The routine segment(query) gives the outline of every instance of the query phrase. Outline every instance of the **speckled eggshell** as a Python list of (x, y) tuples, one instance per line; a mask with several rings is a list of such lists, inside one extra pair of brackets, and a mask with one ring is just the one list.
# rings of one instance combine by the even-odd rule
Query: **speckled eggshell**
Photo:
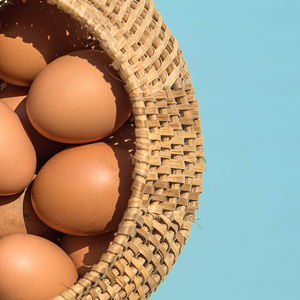
[(41, 237), (29, 234), (15, 234), (0, 239), (0, 299), (7, 300), (45, 300), (56, 296), (63, 291), (71, 287), (76, 282), (78, 275), (75, 267), (69, 256), (57, 245)]
[(92, 266), (98, 263), (102, 255), (107, 249), (111, 241), (113, 240), (114, 232), (110, 232), (105, 234), (94, 236), (75, 236), (63, 234), (61, 238), (61, 241), (60, 245), (65, 252), (69, 255), (77, 269), (78, 275), (83, 276), (87, 272), (91, 270)]
[(57, 59), (52, 62), (37, 76), (29, 90), (27, 105), (28, 116), (34, 128), (47, 138), (60, 142), (74, 144), (91, 142), (108, 136), (121, 127), (129, 117), (131, 112), (131, 104), (128, 96), (121, 81), (110, 65), (110, 60), (106, 54), (99, 50), (83, 50), (68, 54)]
[(33, 207), (40, 219), (49, 226), (61, 232), (73, 235), (83, 236), (96, 235), (115, 230), (120, 222), (127, 206), (130, 193), (131, 182), (132, 182), (131, 176), (133, 168), (131, 158), (128, 152), (122, 148), (112, 147), (102, 142), (95, 143), (71, 147), (60, 152), (54, 156), (42, 167), (34, 181), (31, 195)]
[(0, 51), (1, 55), (0, 62), (0, 78), (7, 82), (17, 85), (24, 86), (29, 86), (38, 73), (51, 61), (56, 58), (74, 50), (86, 49), (88, 34), (79, 23), (53, 5), (48, 4), (45, 0), (32, 0), (24, 1), (16, 0), (14, 4), (0, 11), (0, 18), (1, 22), (0, 33)]
[(36, 167), (36, 155), (35, 150), (23, 127), (21, 122), (16, 114), (8, 107), (4, 103), (0, 102), (0, 179), (0, 196), (10, 195), (18, 193), (24, 190), (29, 185), (33, 178)]
[(4, 91), (0, 92), (0, 101), (4, 102), (7, 106), (11, 108), (18, 116), (23, 126), (35, 149), (37, 157), (37, 167), (39, 168), (51, 157), (55, 154), (63, 149), (67, 145), (53, 141), (46, 138), (36, 131), (32, 126), (28, 118), (26, 110), (26, 105), (28, 89), (12, 86), (8, 86)]

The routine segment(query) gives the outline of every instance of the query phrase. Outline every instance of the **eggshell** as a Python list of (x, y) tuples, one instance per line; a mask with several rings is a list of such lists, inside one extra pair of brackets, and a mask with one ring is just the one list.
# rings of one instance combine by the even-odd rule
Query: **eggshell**
[(131, 111), (131, 106), (128, 95), (125, 90), (123, 84), (109, 65), (110, 61), (107, 55), (103, 52), (99, 50), (83, 50), (68, 54), (53, 61), (37, 76), (29, 90), (27, 105), (28, 116), (34, 128), (47, 138), (61, 142), (74, 144), (91, 142), (105, 137), (111, 134), (123, 125), (130, 115)]
[(10, 195), (18, 193), (24, 190), (32, 180), (36, 169), (36, 154), (34, 148), (23, 127), (21, 122), (16, 114), (7, 107), (4, 103), (0, 102), (0, 167), (0, 196)]
[(5, 90), (0, 93), (0, 100), (12, 109), (18, 116), (24, 128), (34, 147), (36, 152), (37, 158), (38, 169), (51, 157), (58, 152), (62, 150), (65, 146), (65, 144), (59, 143), (48, 139), (43, 136), (36, 131), (32, 126), (28, 118), (26, 110), (26, 98), (28, 90), (24, 88), (12, 86), (8, 86)]
[(31, 192), (29, 187), (25, 191), (15, 195), (7, 196), (0, 196), (0, 238), (9, 235), (19, 233), (29, 233), (41, 236), (50, 239), (54, 239), (57, 233), (52, 229), (42, 222), (37, 216), (32, 207), (30, 194)]
[(23, 86), (29, 86), (38, 73), (52, 60), (69, 52), (80, 49), (86, 49), (88, 34), (79, 23), (53, 5), (48, 4), (45, 0), (41, 1), (37, 0), (23, 1), (17, 0), (14, 4), (0, 11), (0, 18), (1, 22), (0, 33), (0, 51), (1, 55), (0, 62), (0, 78), (12, 84)]
[(82, 276), (87, 272), (90, 271), (93, 265), (98, 263), (103, 253), (108, 249), (109, 243), (113, 240), (114, 232), (110, 232), (102, 235), (92, 236), (75, 236), (63, 234), (61, 238), (61, 243), (60, 245), (65, 252), (69, 255), (73, 262), (76, 268), (79, 275)]
[(44, 223), (53, 228), (64, 233), (82, 236), (95, 235), (111, 231), (116, 229), (121, 220), (127, 205), (130, 194), (132, 165), (129, 153), (124, 149), (110, 146), (102, 142), (89, 144), (71, 147), (60, 152), (54, 156), (42, 167), (34, 181), (32, 191), (32, 202), (34, 210)]
[(76, 281), (78, 276), (76, 269), (69, 256), (59, 247), (55, 244), (41, 237), (29, 234), (15, 234), (0, 239), (0, 299), (11, 300), (45, 300), (56, 296), (63, 291), (71, 287)]

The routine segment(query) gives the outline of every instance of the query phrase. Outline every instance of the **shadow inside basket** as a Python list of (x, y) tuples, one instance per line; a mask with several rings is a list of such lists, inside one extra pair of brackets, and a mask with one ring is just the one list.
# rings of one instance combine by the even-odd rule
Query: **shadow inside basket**
[[(34, 182), (27, 192), (7, 199), (2, 203), (13, 204), (18, 198), (23, 228), (25, 232), (32, 228), (32, 220), (40, 219), (55, 232), (51, 240), (68, 254), (77, 270), (76, 277), (62, 283), (59, 289), (43, 298), (43, 293), (55, 285), (45, 273), (46, 268), (40, 268), (40, 278), (48, 277), (44, 289), (37, 279), (20, 290), (23, 298), (30, 286), (30, 292), (34, 291), (33, 286), (39, 286), (37, 299), (52, 298), (57, 300), (74, 299), (146, 299), (154, 292), (170, 271), (188, 238), (198, 205), (199, 196), (202, 191), (202, 174), (204, 170), (203, 140), (197, 102), (189, 73), (178, 43), (164, 23), (152, 0), (141, 1), (123, 0), (114, 1), (78, 0), (42, 0), (13, 1), (14, 5), (8, 4), (8, 0), (0, 0), (0, 52), (2, 56), (0, 63), (0, 78), (6, 82), (1, 83), (0, 101), (5, 103), (18, 116), (38, 156)], [(98, 106), (97, 96), (101, 94), (100, 81), (111, 81), (123, 85), (126, 96), (121, 96), (111, 87), (121, 104), (113, 109), (107, 104)], [(98, 72), (99, 64), (94, 54), (100, 52), (108, 57), (102, 71), (105, 75), (84, 75), (84, 68), (89, 64), (91, 72)], [(22, 47), (24, 43), (26, 48), (13, 52), (18, 54), (3, 72), (1, 63), (9, 62), (9, 44)], [(55, 146), (50, 158), (35, 145), (35, 139), (48, 142), (46, 151)], [(0, 298), (18, 300), (18, 289), (14, 288), (12, 297), (2, 296), (1, 279), (7, 278), (7, 273), (2, 275), (0, 270)], [(54, 263), (55, 269), (53, 278), (57, 281), (67, 268), (60, 268)], [(107, 165), (111, 156), (115, 161), (104, 172), (101, 166)], [(125, 103), (130, 103), (130, 111), (121, 116)], [(81, 60), (81, 54), (73, 51), (91, 51)], [(29, 52), (32, 56), (39, 53), (35, 61), (25, 57)], [(108, 194), (113, 195), (113, 205), (109, 208)], [(98, 127), (107, 133), (101, 135), (93, 129)], [(51, 201), (56, 203), (50, 210), (46, 207)], [(92, 130), (88, 135), (83, 120)], [(30, 72), (24, 72), (26, 63), (30, 65)], [(95, 108), (87, 109), (89, 103), (96, 104)], [(98, 152), (101, 147), (106, 149), (106, 154)], [(32, 210), (28, 211), (27, 201), (32, 204)], [(21, 71), (17, 78), (17, 62)], [(73, 80), (69, 87), (63, 82)], [(82, 70), (77, 74), (77, 62)], [(68, 202), (69, 208), (65, 210), (63, 204)], [(109, 114), (114, 114), (115, 118), (110, 121)], [(35, 300), (32, 294), (25, 299)], [(69, 91), (73, 92), (74, 96), (68, 97)], [(62, 110), (68, 111), (65, 115), (60, 114)], [(0, 267), (1, 261), (1, 243), (0, 239)], [(38, 87), (44, 81), (49, 83)], [(0, 140), (1, 136), (1, 119), (0, 115)], [(14, 98), (14, 103), (6, 98)], [(0, 170), (0, 194), (1, 190), (1, 174)], [(65, 60), (70, 64), (64, 67)], [(37, 38), (42, 33), (43, 39)], [(9, 149), (6, 153), (14, 153)], [(111, 173), (116, 172), (115, 178)]]
[[(66, 109), (73, 118), (83, 105), (87, 106), (101, 91), (101, 80), (109, 83), (112, 79), (123, 85), (123, 81), (107, 59), (103, 65), (97, 61), (96, 52), (104, 53), (99, 44), (75, 19), (69, 18), (63, 30), (59, 30), (59, 24), (68, 15), (44, 1), (28, 1), (0, 2), (1, 27), (0, 32), (0, 51), (3, 56), (0, 65), (1, 90), (0, 95), (0, 114), (7, 115), (16, 126), (18, 132), (14, 138), (12, 125), (6, 123), (6, 130), (10, 132), (9, 138), (0, 130), (0, 140), (11, 157), (22, 155), (23, 161), (14, 160), (14, 174), (21, 173), (19, 167), (23, 167), (26, 177), (20, 185), (16, 180), (16, 187), (12, 187), (6, 182), (13, 181), (12, 172), (5, 172), (5, 180), (1, 178), (3, 172), (0, 172), (0, 229), (0, 244), (6, 241), (5, 236), (40, 236), (58, 246), (68, 254), (75, 266), (80, 278), (89, 272), (88, 278), (104, 271), (102, 262), (106, 265), (112, 256), (120, 255), (127, 239), (132, 235), (137, 211), (140, 205), (133, 199), (127, 211), (133, 179), (136, 146), (134, 113), (122, 113), (127, 101), (119, 88), (111, 83), (110, 90), (120, 104), (114, 103), (111, 110), (106, 103), (95, 108), (100, 118), (108, 121), (101, 128), (107, 128), (105, 134), (85, 137), (85, 133), (78, 124), (85, 116), (89, 125), (98, 123), (92, 120), (94, 113), (89, 118), (87, 109), (79, 112), (73, 120), (68, 116), (61, 121), (57, 108)], [(78, 81), (71, 82), (71, 87), (59, 90), (60, 84), (56, 81), (68, 80), (64, 72), (61, 76), (57, 70), (55, 76), (48, 78), (47, 72), (59, 59), (84, 45), (83, 51), (89, 51), (93, 54), (85, 59), (85, 63), (105, 75), (86, 83), (93, 75), (86, 75)], [(35, 262), (44, 275), (36, 275), (32, 277), (33, 282), (23, 279), (26, 284), (22, 292), (25, 300), (28, 287), (30, 299), (39, 299), (39, 295), (33, 296), (33, 285), (38, 286), (40, 297), (44, 297), (42, 284), (38, 284), (38, 277), (48, 276), (47, 286), (53, 285), (54, 281), (47, 274), (46, 267)], [(0, 288), (0, 299), (19, 299), (17, 288), (12, 291), (11, 297), (7, 288)], [(48, 50), (60, 43), (63, 38), (68, 42), (61, 52)], [(65, 122), (64, 126), (60, 126), (61, 133), (56, 133), (51, 124), (44, 124), (47, 118), (58, 126)], [(1, 166), (6, 162), (10, 168), (12, 159), (6, 155), (0, 153)], [(54, 286), (55, 292), (51, 297), (73, 286), (66, 281), (61, 290)], [(24, 148), (20, 145), (15, 147), (19, 135), (26, 141)], [(109, 154), (99, 152), (96, 145), (102, 143)], [(22, 278), (13, 262), (9, 270)], [(36, 156), (33, 163), (24, 162), (33, 152)], [(63, 270), (57, 264), (56, 269), (58, 282)], [(65, 139), (64, 134), (73, 127), (70, 140)], [(84, 229), (79, 224), (92, 220), (88, 227)], [(73, 65), (60, 68), (73, 73)], [(73, 52), (67, 57), (77, 59), (81, 56)], [(105, 202), (102, 206), (93, 203), (92, 199)], [(17, 51), (9, 51), (3, 46), (19, 48)], [(77, 88), (81, 83), (83, 87), (88, 86), (88, 92)], [(57, 24), (49, 24), (48, 13)], [(115, 114), (113, 120), (108, 120), (110, 110)], [(77, 93), (68, 98), (68, 93), (77, 89)], [(92, 148), (98, 154), (88, 153), (88, 147)], [(44, 111), (47, 106), (47, 112), (52, 111), (51, 119)], [(142, 189), (137, 182), (135, 192)], [(27, 264), (34, 264), (27, 255)], [(40, 99), (46, 99), (39, 109)], [(0, 286), (10, 286), (3, 281)], [(13, 146), (20, 150), (10, 151)], [(73, 42), (79, 37), (78, 45)], [(1, 275), (2, 280), (10, 277)], [(87, 162), (80, 161), (84, 156)], [(108, 164), (111, 157), (115, 160)], [(100, 225), (95, 224), (98, 218)], [(27, 247), (24, 241), (23, 250)], [(7, 183), (6, 189), (1, 187)], [(70, 289), (67, 294), (74, 293)], [(41, 84), (47, 79), (47, 84)], [(13, 251), (9, 257), (14, 257)], [(38, 114), (42, 116), (40, 122)], [(109, 197), (113, 198), (109, 204)], [(122, 219), (122, 225), (118, 226)]]

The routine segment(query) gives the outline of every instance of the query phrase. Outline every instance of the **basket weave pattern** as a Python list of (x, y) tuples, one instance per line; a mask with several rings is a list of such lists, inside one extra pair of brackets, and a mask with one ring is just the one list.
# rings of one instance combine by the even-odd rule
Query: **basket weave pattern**
[(202, 174), (204, 170), (203, 155), (203, 146), (197, 102), (186, 63), (177, 42), (155, 8), (153, 0), (48, 0), (49, 3), (54, 4), (80, 22), (100, 44), (101, 48), (111, 57), (113, 68), (118, 71), (124, 82), (132, 104), (135, 127), (136, 145), (134, 160), (133, 182), (128, 207), (114, 239), (98, 264), (72, 287), (53, 299), (57, 300), (75, 299), (90, 300), (147, 299), (163, 280), (174, 264), (190, 233), (190, 227), (194, 220), (200, 194), (202, 190)]

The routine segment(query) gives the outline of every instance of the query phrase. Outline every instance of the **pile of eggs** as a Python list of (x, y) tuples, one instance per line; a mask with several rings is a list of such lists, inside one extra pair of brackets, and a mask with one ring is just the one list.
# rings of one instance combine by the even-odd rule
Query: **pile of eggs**
[(90, 36), (79, 23), (44, 0), (18, 1), (0, 11), (0, 77), (2, 83), (0, 95), (0, 299), (35, 300), (50, 299), (71, 286), (95, 264), (99, 261), (102, 253), (106, 250), (118, 227), (128, 203), (133, 169), (132, 156), (134, 149), (134, 127), (131, 119), (131, 104), (122, 81), (110, 65), (110, 58), (96, 45), (91, 46)]

